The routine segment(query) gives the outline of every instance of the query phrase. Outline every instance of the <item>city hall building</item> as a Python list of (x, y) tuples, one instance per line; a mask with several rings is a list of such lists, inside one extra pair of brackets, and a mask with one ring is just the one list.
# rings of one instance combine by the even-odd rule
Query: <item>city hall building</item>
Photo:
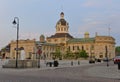
[[(108, 58), (112, 58), (115, 57), (115, 39), (113, 37), (109, 36), (101, 36), (96, 33), (94, 37), (90, 37), (89, 34), (89, 32), (85, 32), (83, 38), (74, 38), (71, 34), (70, 36), (69, 29), (69, 24), (64, 18), (64, 14), (62, 11), (60, 14), (60, 18), (56, 24), (56, 32), (55, 34), (48, 37), (46, 37), (43, 35), (40, 36), (40, 40), (39, 41), (33, 40), (28, 40), (30, 39), (24, 40), (19, 40), (19, 44), (18, 42), (19, 48), (20, 48), (24, 49), (25, 53), (26, 60), (27, 59), (36, 59), (37, 57), (37, 51), (39, 46), (43, 46), (41, 48), (42, 52), (41, 54), (41, 58), (46, 59), (52, 59), (53, 57), (53, 53), (57, 50), (55, 49), (59, 48), (62, 55), (65, 55), (66, 51), (68, 50), (72, 52), (73, 53), (77, 52), (79, 50), (85, 50), (90, 58), (90, 56), (97, 58), (102, 59), (106, 57), (107, 54)], [(16, 41), (11, 41), (10, 46), (10, 55), (9, 55), (12, 59), (16, 58), (16, 49), (15, 51), (16, 45)], [(18, 56), (20, 59), (20, 49), (19, 52), (19, 56)], [(74, 53), (73, 55), (75, 55)]]

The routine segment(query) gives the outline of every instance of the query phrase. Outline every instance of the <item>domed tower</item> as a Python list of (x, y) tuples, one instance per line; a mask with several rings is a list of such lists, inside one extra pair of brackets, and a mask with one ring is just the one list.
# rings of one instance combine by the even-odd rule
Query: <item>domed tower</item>
[(73, 38), (74, 37), (70, 35), (68, 31), (69, 26), (65, 19), (64, 18), (64, 14), (62, 11), (60, 14), (60, 18), (58, 22), (56, 24), (56, 32), (53, 36), (52, 34), (51, 36), (46, 38), (46, 40), (48, 43), (61, 44), (61, 43), (64, 44), (66, 43), (66, 41)]
[(42, 35), (40, 37), (40, 42), (45, 42), (45, 37), (46, 36)]
[(85, 31), (84, 38), (89, 38), (89, 34), (90, 33), (86, 32)]
[(62, 11), (60, 15), (60, 20), (57, 22), (56, 27), (56, 33), (68, 33), (68, 28), (69, 28), (68, 24), (64, 18), (64, 13)]

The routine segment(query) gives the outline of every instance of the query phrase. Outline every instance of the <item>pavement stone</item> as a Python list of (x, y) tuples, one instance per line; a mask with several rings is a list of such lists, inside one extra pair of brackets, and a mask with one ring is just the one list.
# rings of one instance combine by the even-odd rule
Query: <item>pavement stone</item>
[(120, 70), (118, 70), (118, 66), (116, 65), (111, 65), (107, 67), (108, 66), (105, 65), (101, 66), (95, 66), (94, 68), (94, 66), (85, 71), (86, 72), (88, 76), (99, 77), (107, 78), (118, 79), (120, 80)]
[[(53, 60), (45, 60), (47, 61), (42, 60), (40, 61), (41, 67), (39, 68), (30, 68), (22, 69), (18, 69), (8, 68), (10, 69), (6, 68), (2, 68), (2, 65), (6, 63), (8, 61), (2, 61), (1, 59), (0, 64), (0, 71), (3, 72), (9, 73), (10, 72), (15, 72), (15, 73), (27, 71), (32, 71), (45, 70), (49, 70), (47, 69), (52, 70), (60, 68), (71, 67), (72, 67), (89, 66), (87, 65), (91, 66), (90, 68), (85, 71), (85, 74), (86, 72), (88, 76), (96, 77), (111, 78), (116, 79), (120, 79), (120, 69), (119, 71), (117, 65), (111, 65), (108, 67), (105, 65), (98, 65), (102, 63), (97, 62), (98, 63), (94, 63), (98, 66), (93, 66), (95, 64), (89, 64), (88, 60), (80, 60), (80, 65), (78, 65), (78, 60), (73, 60), (69, 61), (71, 60), (59, 60), (59, 66), (57, 67), (51, 67), (47, 66), (47, 68), (45, 63), (49, 61), (53, 62)], [(73, 66), (71, 66), (71, 61), (74, 61), (73, 62)], [(101, 62), (103, 63), (105, 62)]]

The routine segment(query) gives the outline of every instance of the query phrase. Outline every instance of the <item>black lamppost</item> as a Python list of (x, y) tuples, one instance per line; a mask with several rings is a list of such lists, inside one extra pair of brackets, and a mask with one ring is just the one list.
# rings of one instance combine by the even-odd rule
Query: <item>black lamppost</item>
[(16, 68), (18, 68), (18, 46), (19, 34), (19, 18), (18, 17), (14, 17), (14, 19), (13, 24), (16, 25), (17, 25), (17, 36), (16, 49)]
[(108, 61), (109, 63), (108, 55), (108, 51), (107, 46), (105, 46), (106, 54), (106, 56), (107, 66), (108, 68), (109, 64)]

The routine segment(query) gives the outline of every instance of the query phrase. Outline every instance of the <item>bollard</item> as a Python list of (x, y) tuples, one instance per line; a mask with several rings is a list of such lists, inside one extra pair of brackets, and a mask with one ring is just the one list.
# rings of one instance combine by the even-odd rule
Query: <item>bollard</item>
[(109, 67), (109, 60), (107, 58), (107, 67)]
[(73, 61), (71, 61), (71, 66), (73, 66)]
[(49, 62), (49, 66), (52, 67), (52, 62)]
[(80, 61), (78, 61), (78, 65), (80, 65)]

